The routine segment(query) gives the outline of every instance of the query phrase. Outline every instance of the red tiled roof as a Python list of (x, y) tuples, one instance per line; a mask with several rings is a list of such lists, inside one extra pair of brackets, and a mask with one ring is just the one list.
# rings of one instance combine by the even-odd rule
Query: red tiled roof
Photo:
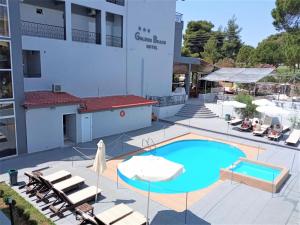
[(57, 93), (50, 91), (33, 91), (29, 92), (25, 92), (25, 98), (24, 107), (27, 108), (37, 108), (54, 106), (59, 105), (72, 105), (79, 104), (81, 103), (81, 99), (75, 96), (69, 94), (65, 92), (55, 92)]
[(99, 111), (106, 110), (110, 110), (124, 108), (135, 107), (140, 106), (151, 105), (156, 104), (156, 101), (146, 99), (142, 97), (132, 95), (129, 95), (125, 96), (118, 96), (98, 97), (82, 98), (82, 103), (85, 107), (80, 109), (79, 112), (83, 113)]

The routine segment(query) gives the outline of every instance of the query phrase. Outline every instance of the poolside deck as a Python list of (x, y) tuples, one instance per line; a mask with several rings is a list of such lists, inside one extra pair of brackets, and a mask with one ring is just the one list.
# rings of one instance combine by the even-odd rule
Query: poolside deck
[[(300, 152), (296, 150), (268, 144), (260, 142), (259, 147), (266, 150), (257, 155), (259, 160), (284, 166), (291, 170), (291, 176), (279, 193), (273, 195), (267, 192), (241, 184), (228, 181), (223, 182), (198, 201), (197, 201), (188, 208), (187, 219), (187, 224), (299, 224), (300, 218), (300, 206), (299, 202), (300, 198)], [(70, 148), (59, 149), (28, 155), (20, 156), (16, 158), (3, 161), (0, 161), (0, 180), (9, 180), (6, 171), (10, 168), (15, 168), (19, 170), (19, 179), (24, 180), (23, 173), (25, 171), (47, 167), (51, 167), (44, 172), (47, 173), (61, 169), (69, 170), (72, 174), (81, 176), (85, 178), (88, 185), (96, 185), (96, 173), (85, 167), (93, 161), (81, 155)], [(142, 139), (150, 137), (157, 143), (188, 132), (192, 132), (199, 135), (252, 146), (257, 149), (258, 143), (254, 140), (248, 140), (243, 138), (231, 137), (219, 133), (196, 129), (174, 124), (175, 125), (159, 122), (155, 122), (152, 127), (143, 129), (128, 133), (122, 137), (123, 141), (114, 141), (119, 135), (107, 137), (103, 138), (107, 146), (107, 157), (110, 158), (142, 148)], [(100, 186), (103, 191), (103, 196), (98, 203), (94, 204), (96, 214), (116, 204), (123, 202), (141, 213), (146, 214), (146, 206), (147, 198), (142, 194), (126, 187), (121, 184), (117, 187), (116, 182), (104, 176), (100, 177)], [(185, 220), (184, 212), (178, 212), (167, 207), (155, 201), (151, 201), (150, 206), (150, 212), (151, 224), (156, 225), (169, 225), (184, 224)], [(79, 146), (85, 149), (79, 149), (93, 159), (96, 152), (96, 140)], [(61, 219), (54, 217), (55, 223), (59, 225), (68, 224), (78, 224), (73, 214), (66, 212), (66, 217)], [(219, 124), (218, 118), (214, 123)], [(215, 127), (211, 123), (210, 128)]]

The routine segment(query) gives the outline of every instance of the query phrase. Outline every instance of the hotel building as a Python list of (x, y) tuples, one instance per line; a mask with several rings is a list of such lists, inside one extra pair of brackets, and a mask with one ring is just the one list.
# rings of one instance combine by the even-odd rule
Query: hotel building
[[(21, 0), (0, 0), (0, 28), (1, 46), (0, 79), (1, 83), (0, 94), (0, 158), (35, 152), (93, 140), (97, 138), (150, 126), (152, 112), (159, 114), (163, 107), (158, 107), (155, 101), (148, 99), (157, 99), (161, 97), (172, 97), (172, 82), (174, 58), (176, 0), (161, 1), (145, 0), (141, 1), (123, 0), (103, 0), (99, 1), (81, 0)], [(184, 101), (178, 94), (179, 101), (171, 103), (165, 114), (175, 113)]]

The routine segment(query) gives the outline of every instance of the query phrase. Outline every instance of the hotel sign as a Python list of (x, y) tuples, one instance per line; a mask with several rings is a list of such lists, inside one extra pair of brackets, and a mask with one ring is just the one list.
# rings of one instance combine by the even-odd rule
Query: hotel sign
[(138, 29), (139, 31), (135, 33), (135, 38), (137, 41), (141, 41), (146, 43), (146, 48), (151, 49), (158, 50), (158, 46), (161, 45), (166, 45), (166, 41), (164, 40), (160, 40), (157, 35), (154, 35), (150, 36), (150, 29), (143, 28), (143, 30), (140, 26)]

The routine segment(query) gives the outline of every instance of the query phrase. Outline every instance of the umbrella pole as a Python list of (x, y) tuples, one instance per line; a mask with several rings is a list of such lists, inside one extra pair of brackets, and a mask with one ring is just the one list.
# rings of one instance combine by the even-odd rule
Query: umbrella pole
[(186, 204), (185, 217), (185, 225), (187, 222), (187, 214), (188, 200), (188, 192), (186, 192)]
[(149, 216), (149, 211), (150, 197), (150, 182), (148, 182), (148, 193), (147, 208), (147, 218), (146, 216), (147, 221), (147, 225), (149, 225), (149, 219), (150, 221)]
[(96, 190), (95, 201), (96, 203), (98, 200), (98, 190), (99, 180), (100, 174), (99, 176), (99, 172), (98, 170), (97, 177), (97, 185), (95, 186), (97, 186)]

